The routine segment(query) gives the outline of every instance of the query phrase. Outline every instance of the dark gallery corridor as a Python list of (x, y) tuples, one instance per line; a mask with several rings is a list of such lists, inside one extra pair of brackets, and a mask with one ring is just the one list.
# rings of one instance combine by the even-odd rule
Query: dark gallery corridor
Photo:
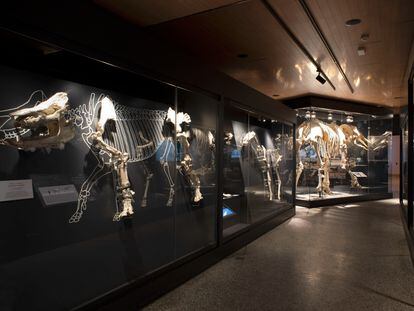
[(311, 209), (298, 207), (296, 216), (238, 251), (143, 309), (145, 310), (349, 310), (414, 310), (414, 273), (402, 225), (398, 203), (395, 199), (370, 202), (347, 204)]
[(0, 279), (0, 311), (131, 311), (135, 310), (220, 311), (247, 310), (297, 311), (414, 310), (414, 0), (110, 0), (32, 1), (16, 0), (4, 2), (0, 11)]

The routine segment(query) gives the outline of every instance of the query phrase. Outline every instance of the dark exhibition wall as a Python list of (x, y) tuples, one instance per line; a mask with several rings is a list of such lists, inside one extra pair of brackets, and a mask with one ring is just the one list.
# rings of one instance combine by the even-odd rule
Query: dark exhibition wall
[[(89, 4), (80, 3), (82, 10), (55, 8), (64, 15), (54, 20), (53, 5), (45, 18), (9, 15), (4, 21), (1, 37), (5, 47), (1, 53), (1, 108), (2, 116), (0, 177), (7, 190), (0, 204), (5, 214), (2, 224), (2, 307), (17, 310), (38, 309), (49, 310), (78, 308), (82, 309), (131, 307), (143, 305), (294, 215), (294, 135), (295, 113), (287, 107), (224, 75), (207, 68), (172, 48), (146, 38), (128, 26), (98, 10), (86, 14)], [(79, 33), (82, 20), (98, 27)], [(69, 23), (81, 11), (76, 27), (68, 27)], [(134, 42), (125, 49), (125, 42), (130, 42)], [(240, 123), (235, 114), (245, 121)]]
[(414, 191), (413, 193), (414, 185), (414, 168), (412, 159), (414, 155), (414, 135), (414, 90), (413, 86), (414, 80), (414, 65), (412, 65), (408, 82), (408, 106), (404, 109), (402, 109), (400, 121), (400, 127), (401, 139), (400, 137), (401, 147), (400, 160), (401, 164), (400, 171), (400, 202), (403, 222), (404, 222), (412, 259), (414, 256)]

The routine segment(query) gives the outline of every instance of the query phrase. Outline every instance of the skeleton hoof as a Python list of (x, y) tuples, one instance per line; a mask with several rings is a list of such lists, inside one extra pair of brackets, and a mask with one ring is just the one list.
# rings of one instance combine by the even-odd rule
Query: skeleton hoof
[(122, 218), (131, 216), (135, 213), (132, 211), (125, 210), (123, 211), (119, 214), (119, 218)]
[(121, 218), (120, 213), (119, 214), (118, 212), (114, 214), (113, 221), (116, 222), (120, 221)]
[(71, 216), (69, 220), (69, 223), (76, 223), (80, 221), (78, 220), (80, 220), (82, 216), (82, 212), (77, 212)]

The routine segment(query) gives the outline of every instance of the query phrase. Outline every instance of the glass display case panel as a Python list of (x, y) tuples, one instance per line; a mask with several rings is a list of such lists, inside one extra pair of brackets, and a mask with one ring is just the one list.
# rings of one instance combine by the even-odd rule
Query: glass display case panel
[(297, 199), (303, 202), (361, 196), (369, 194), (381, 194), (390, 192), (388, 155), (390, 151), (392, 138), (392, 115), (382, 116), (376, 116), (310, 107), (298, 110), (297, 147), (297, 186), (296, 191)]
[[(200, 189), (205, 200), (196, 207), (191, 204), (189, 183), (177, 169), (183, 158), (182, 146), (178, 144), (176, 103), (178, 97), (180, 110), (191, 116), (191, 125), (204, 131), (210, 130), (214, 139), (216, 124), (216, 101), (193, 93), (178, 91), (173, 87), (151, 80), (133, 75), (128, 83), (135, 85), (130, 93), (105, 89), (0, 65), (0, 101), (1, 105), (0, 152), (0, 205), (3, 215), (1, 222), (1, 285), (2, 307), (15, 310), (53, 310), (70, 309), (163, 267), (190, 253), (213, 244), (215, 240), (215, 206), (217, 178), (214, 153), (210, 144), (203, 160), (199, 158), (199, 151), (190, 137), (189, 152), (193, 161), (193, 171), (207, 170), (200, 180)], [(110, 79), (111, 74), (123, 76), (117, 69), (106, 67), (100, 74)], [(85, 70), (82, 80), (89, 74)]]
[(242, 139), (248, 132), (248, 124), (249, 120), (248, 115), (245, 111), (237, 109), (229, 105), (225, 105), (223, 115), (223, 135), (224, 133), (223, 153), (223, 236), (228, 236), (248, 226), (249, 222), (249, 218), (247, 206), (247, 199), (245, 190), (246, 180), (246, 176), (242, 173), (247, 170), (247, 163), (242, 156)]
[(368, 133), (368, 141), (370, 142), (368, 150), (368, 184), (370, 193), (392, 193), (391, 185), (392, 185), (390, 178), (392, 165), (390, 165), (390, 159), (392, 155), (392, 133), (393, 121), (392, 116), (372, 116), (368, 121), (369, 126)]
[(217, 180), (216, 159), (216, 139), (218, 111), (218, 101), (210, 97), (192, 92), (178, 89), (177, 111), (188, 115), (188, 123), (176, 124), (182, 128), (176, 131), (177, 159), (178, 172), (176, 182), (177, 187), (176, 198), (176, 256), (182, 256), (208, 246), (215, 245), (216, 241)]
[(293, 147), (292, 127), (279, 122), (274, 119), (268, 119), (228, 105), (224, 112), (224, 176), (223, 205), (223, 236), (228, 236), (246, 227), (292, 207)]
[(401, 182), (400, 189), (401, 193), (400, 195), (401, 203), (407, 214), (408, 186), (408, 123), (407, 112), (402, 112), (400, 121), (401, 127), (401, 169), (400, 184)]

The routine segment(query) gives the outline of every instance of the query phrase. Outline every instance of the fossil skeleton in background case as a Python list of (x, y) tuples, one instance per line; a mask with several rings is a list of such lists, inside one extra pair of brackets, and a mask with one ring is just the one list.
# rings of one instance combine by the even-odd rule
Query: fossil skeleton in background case
[(338, 125), (333, 122), (328, 124), (317, 119), (312, 119), (302, 123), (297, 129), (297, 153), (296, 186), (303, 171), (304, 166), (299, 156), (300, 149), (305, 145), (311, 145), (317, 154), (318, 166), (318, 184), (316, 189), (320, 193), (331, 194), (330, 185), (330, 174), (331, 159), (340, 156), (341, 160), (341, 168), (347, 171), (351, 178), (351, 187), (356, 188), (361, 188), (357, 176), (351, 170), (353, 165), (349, 160), (348, 153), (348, 149), (351, 144), (367, 150), (371, 143), (368, 139), (363, 136), (355, 126), (347, 124)]

